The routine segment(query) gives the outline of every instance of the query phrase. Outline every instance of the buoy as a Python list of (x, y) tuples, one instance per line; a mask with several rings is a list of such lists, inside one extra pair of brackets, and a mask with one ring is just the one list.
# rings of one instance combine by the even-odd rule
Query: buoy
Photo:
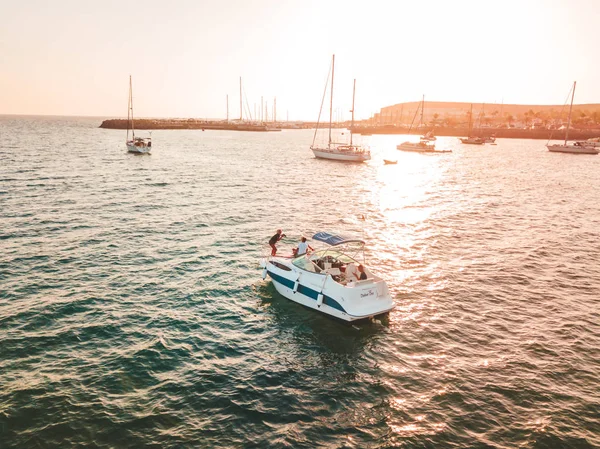
[(297, 280), (294, 284), (293, 291), (292, 289), (293, 293), (296, 293), (299, 285), (298, 281)]
[(267, 274), (267, 270), (266, 266), (263, 270), (262, 274), (262, 278), (263, 280), (266, 279)]

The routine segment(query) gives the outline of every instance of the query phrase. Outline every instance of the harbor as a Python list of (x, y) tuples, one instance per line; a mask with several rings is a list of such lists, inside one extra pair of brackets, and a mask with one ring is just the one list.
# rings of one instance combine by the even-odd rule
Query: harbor
[[(269, 132), (281, 130), (308, 129), (313, 129), (317, 127), (317, 122), (279, 122), (267, 124), (256, 123), (230, 122), (222, 120), (192, 119), (144, 119), (135, 119), (136, 129), (145, 130), (217, 130), (240, 131)], [(332, 128), (352, 130), (356, 134), (366, 135), (373, 134), (404, 134), (424, 132), (433, 129), (436, 136), (454, 136), (458, 137), (466, 135), (469, 131), (467, 126), (453, 127), (428, 127), (424, 129), (412, 129), (408, 126), (380, 125), (375, 126), (363, 125), (357, 125), (352, 128), (350, 122), (332, 123)], [(529, 129), (505, 128), (484, 128), (475, 132), (484, 135), (494, 134), (498, 138), (525, 139), (553, 139), (560, 140), (565, 138), (565, 130)], [(586, 139), (600, 136), (600, 129), (571, 129), (568, 135), (573, 139)], [(116, 129), (123, 130), (127, 129), (127, 119), (108, 119), (101, 122), (99, 127), (105, 129)]]

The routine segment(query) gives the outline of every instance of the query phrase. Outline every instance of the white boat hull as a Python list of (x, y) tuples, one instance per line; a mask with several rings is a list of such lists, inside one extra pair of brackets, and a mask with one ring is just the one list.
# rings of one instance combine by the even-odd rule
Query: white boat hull
[(548, 150), (551, 152), (557, 152), (575, 154), (596, 154), (600, 153), (600, 148), (596, 148), (591, 146), (575, 145), (554, 144), (552, 145), (547, 145)]
[(417, 152), (424, 153), (428, 153), (435, 152), (435, 145), (431, 144), (427, 144), (424, 142), (415, 143), (413, 142), (404, 142), (404, 143), (397, 145), (397, 149), (403, 151)]
[(131, 153), (144, 154), (149, 154), (151, 150), (151, 147), (147, 146), (138, 146), (134, 145), (131, 141), (126, 143), (127, 149), (127, 151)]
[(354, 151), (340, 150), (335, 148), (329, 149), (324, 149), (312, 147), (311, 149), (316, 158), (326, 159), (333, 160), (349, 162), (362, 162), (370, 160), (371, 156), (369, 151)]
[(351, 322), (370, 318), (387, 313), (393, 309), (395, 305), (390, 295), (386, 284), (381, 278), (375, 277), (346, 285), (336, 282), (331, 275), (323, 273), (315, 273), (299, 269), (291, 263), (292, 259), (275, 257), (264, 260), (260, 263), (264, 268), (264, 276), (269, 275), (277, 291), (286, 298), (304, 306), (344, 321)]
[(466, 138), (459, 138), (460, 140), (463, 144), (482, 145), (485, 143), (484, 139), (477, 137), (470, 137)]

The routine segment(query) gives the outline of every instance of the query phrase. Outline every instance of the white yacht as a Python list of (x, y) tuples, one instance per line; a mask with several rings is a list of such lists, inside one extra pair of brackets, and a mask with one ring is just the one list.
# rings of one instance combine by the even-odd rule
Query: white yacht
[[(149, 154), (152, 146), (151, 137), (136, 137), (135, 134), (133, 112), (132, 82), (131, 76), (130, 76), (129, 96), (128, 103), (128, 109), (127, 132), (126, 143), (127, 151), (131, 153), (144, 154)], [(131, 128), (131, 139), (128, 135)]]
[[(334, 69), (335, 65), (335, 56), (333, 54), (331, 72), (331, 88), (330, 103), (329, 126), (329, 135), (327, 145), (315, 145), (315, 141), (318, 129), (318, 124), (314, 135), (312, 144), (310, 148), (316, 158), (326, 159), (349, 162), (364, 162), (371, 159), (371, 154), (369, 149), (360, 145), (353, 144), (352, 132), (354, 123), (354, 105), (356, 80), (354, 80), (352, 107), (352, 120), (350, 130), (350, 143), (337, 143), (332, 141), (332, 124), (333, 102)], [(321, 111), (320, 110), (318, 123), (320, 123)], [(328, 76), (327, 85), (329, 80)]]
[(571, 102), (569, 112), (567, 127), (565, 133), (564, 144), (547, 144), (546, 146), (550, 152), (556, 152), (576, 154), (600, 154), (600, 148), (596, 147), (594, 142), (581, 141), (577, 141), (573, 143), (568, 143), (568, 137), (571, 123), (571, 119), (574, 96), (576, 85), (574, 81), (572, 89)]
[[(302, 305), (347, 322), (351, 322), (370, 318), (387, 313), (393, 309), (395, 305), (385, 281), (380, 277), (371, 273), (364, 264), (358, 261), (356, 257), (364, 257), (365, 241), (325, 232), (319, 232), (313, 236), (313, 240), (325, 243), (327, 247), (296, 257), (264, 256), (261, 262), (263, 280), (269, 276), (278, 292), (285, 297)], [(361, 267), (364, 273), (361, 277)]]
[(413, 142), (407, 141), (397, 145), (397, 149), (402, 151), (419, 152), (423, 153), (424, 152), (436, 152), (435, 145), (425, 140), (421, 140), (418, 142)]

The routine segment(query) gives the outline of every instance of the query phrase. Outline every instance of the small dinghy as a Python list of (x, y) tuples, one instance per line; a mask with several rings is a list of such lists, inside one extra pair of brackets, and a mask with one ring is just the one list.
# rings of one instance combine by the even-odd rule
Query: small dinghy
[(387, 165), (392, 165), (397, 164), (397, 160), (388, 160), (384, 159), (384, 164)]

